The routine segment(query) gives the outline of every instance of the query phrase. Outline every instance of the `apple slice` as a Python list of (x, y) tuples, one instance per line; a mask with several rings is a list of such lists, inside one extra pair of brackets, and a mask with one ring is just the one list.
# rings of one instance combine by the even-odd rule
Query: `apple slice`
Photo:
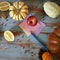
[(37, 24), (38, 20), (35, 16), (31, 16), (27, 18), (27, 24), (31, 26), (35, 26)]

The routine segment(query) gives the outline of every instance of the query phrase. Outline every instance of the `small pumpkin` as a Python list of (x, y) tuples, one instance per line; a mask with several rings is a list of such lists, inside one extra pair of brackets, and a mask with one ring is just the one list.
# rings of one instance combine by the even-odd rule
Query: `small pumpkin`
[(58, 53), (60, 52), (60, 46), (52, 43), (48, 44), (48, 46), (49, 50), (50, 48), (51, 53), (55, 53), (53, 54)]
[(55, 28), (53, 32), (49, 35), (49, 40), (48, 38), (49, 42), (48, 47), (49, 48), (51, 52), (55, 54), (60, 52), (60, 27), (56, 28)]
[(42, 60), (53, 60), (53, 59), (52, 55), (48, 52), (44, 52), (42, 55)]
[(10, 17), (14, 19), (15, 20), (22, 20), (27, 16), (28, 12), (28, 7), (25, 3), (20, 1), (21, 2), (14, 2), (13, 5), (12, 5), (9, 7), (10, 13), (9, 12)]
[(44, 6), (44, 10), (46, 14), (52, 18), (55, 18), (59, 16), (60, 14), (60, 8), (56, 3), (52, 2), (45, 2), (43, 8)]
[(49, 37), (49, 43), (54, 43), (52, 44), (60, 45), (60, 37), (53, 33), (51, 33)]

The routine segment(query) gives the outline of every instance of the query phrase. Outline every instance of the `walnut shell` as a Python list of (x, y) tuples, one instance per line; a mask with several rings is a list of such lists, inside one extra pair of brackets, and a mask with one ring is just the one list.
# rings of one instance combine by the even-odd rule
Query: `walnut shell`
[(12, 6), (9, 7), (10, 12), (9, 13), (10, 17), (14, 19), (15, 20), (22, 20), (27, 16), (28, 12), (28, 7), (25, 3), (24, 5), (24, 2), (20, 2), (22, 1), (18, 2), (14, 2)]

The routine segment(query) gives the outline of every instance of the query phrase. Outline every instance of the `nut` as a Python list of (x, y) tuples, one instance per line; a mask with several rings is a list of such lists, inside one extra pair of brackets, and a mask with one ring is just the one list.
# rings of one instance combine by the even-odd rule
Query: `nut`
[(5, 13), (3, 12), (2, 11), (1, 18), (5, 20), (6, 20), (7, 17)]

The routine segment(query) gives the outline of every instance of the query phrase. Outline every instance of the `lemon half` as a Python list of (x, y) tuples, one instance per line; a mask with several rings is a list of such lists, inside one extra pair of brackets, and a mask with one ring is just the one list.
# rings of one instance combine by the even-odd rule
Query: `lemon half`
[(4, 34), (5, 39), (8, 41), (14, 41), (14, 34), (10, 31), (5, 31)]

